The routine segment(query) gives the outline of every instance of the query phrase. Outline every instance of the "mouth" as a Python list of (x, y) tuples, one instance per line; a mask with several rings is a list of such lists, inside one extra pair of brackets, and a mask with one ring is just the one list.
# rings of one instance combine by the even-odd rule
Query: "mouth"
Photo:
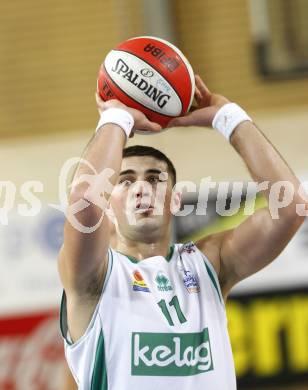
[(150, 205), (150, 206), (147, 204), (138, 203), (140, 204), (137, 204), (134, 210), (135, 213), (140, 214), (145, 213), (149, 213), (153, 211), (154, 209), (154, 207)]

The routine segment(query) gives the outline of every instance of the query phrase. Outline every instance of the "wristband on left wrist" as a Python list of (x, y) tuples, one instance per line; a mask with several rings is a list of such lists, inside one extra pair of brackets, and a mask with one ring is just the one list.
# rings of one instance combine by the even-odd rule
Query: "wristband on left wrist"
[(251, 118), (240, 106), (235, 103), (227, 103), (218, 110), (214, 117), (212, 123), (212, 127), (217, 130), (222, 134), (230, 141), (230, 137), (237, 126), (244, 121), (248, 121), (252, 122)]

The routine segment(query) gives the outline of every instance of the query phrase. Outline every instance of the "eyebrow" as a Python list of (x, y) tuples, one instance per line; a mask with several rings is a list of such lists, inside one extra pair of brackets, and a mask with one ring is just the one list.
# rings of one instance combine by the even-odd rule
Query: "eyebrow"
[[(163, 172), (164, 171), (160, 171), (162, 170), (151, 168), (153, 169), (149, 169), (145, 171), (145, 174), (159, 174)], [(136, 174), (136, 171), (131, 169), (127, 169), (129, 170), (125, 170), (121, 172), (120, 172), (119, 176), (132, 174)]]

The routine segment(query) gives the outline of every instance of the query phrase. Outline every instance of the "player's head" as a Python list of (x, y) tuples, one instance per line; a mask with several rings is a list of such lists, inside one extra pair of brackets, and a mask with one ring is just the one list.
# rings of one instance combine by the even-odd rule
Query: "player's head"
[(111, 197), (111, 205), (115, 215), (117, 232), (127, 238), (134, 240), (149, 240), (149, 242), (161, 235), (165, 235), (170, 228), (172, 213), (179, 207), (180, 199), (178, 194), (172, 190), (176, 182), (176, 171), (173, 164), (165, 154), (158, 150), (151, 147), (137, 145), (123, 149), (123, 158), (119, 178)]
[(176, 181), (176, 170), (173, 164), (169, 158), (162, 152), (159, 150), (149, 146), (137, 145), (129, 147), (123, 149), (123, 160), (130, 157), (151, 157), (159, 161), (164, 162), (167, 168), (167, 172), (170, 177), (173, 186), (175, 185)]

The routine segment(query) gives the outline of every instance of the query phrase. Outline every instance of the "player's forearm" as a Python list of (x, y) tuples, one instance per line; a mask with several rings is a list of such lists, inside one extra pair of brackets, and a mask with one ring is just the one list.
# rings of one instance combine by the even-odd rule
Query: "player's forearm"
[(148, 120), (146, 116), (141, 112), (135, 109), (130, 108), (115, 99), (104, 102), (97, 93), (96, 100), (100, 117), (98, 125), (98, 130), (93, 138), (88, 145), (75, 175), (70, 196), (70, 203), (74, 203), (81, 198), (89, 201), (102, 209), (106, 207), (113, 188), (117, 181), (121, 165), (123, 148), (127, 139), (135, 129), (152, 132), (157, 132), (161, 130), (161, 126)]
[[(78, 167), (74, 177), (73, 184), (70, 194), (70, 201), (76, 201), (76, 198), (84, 198), (90, 200), (94, 197), (98, 196), (106, 190), (106, 176), (104, 175), (104, 171), (108, 170), (108, 180), (113, 187), (118, 179), (122, 158), (122, 153), (126, 140), (125, 134), (119, 126), (110, 123), (103, 126), (95, 135), (91, 140), (82, 156), (82, 160)], [(108, 200), (111, 191), (107, 191), (104, 195), (104, 199)], [(91, 185), (86, 179), (87, 175), (89, 175), (91, 181)], [(112, 171), (113, 175), (109, 176)]]
[[(279, 207), (280, 211), (280, 215), (286, 216), (285, 223), (292, 222), (288, 217), (292, 219), (298, 217), (296, 207), (298, 205), (302, 205), (308, 209), (307, 195), (299, 193), (300, 183), (285, 161), (257, 127), (251, 122), (251, 118), (237, 104), (233, 103), (223, 96), (210, 92), (199, 76), (196, 76), (196, 92), (195, 97), (198, 104), (199, 108), (185, 116), (174, 119), (168, 124), (171, 126), (211, 126), (220, 132), (233, 146), (242, 158), (247, 166), (254, 181), (258, 183), (268, 182), (267, 188), (264, 192), (268, 200), (273, 192), (272, 189), (279, 190), (279, 186), (281, 181), (288, 183), (288, 190), (292, 190), (293, 194), (292, 199), (287, 206)], [(278, 187), (272, 187), (277, 183)], [(277, 205), (280, 199), (277, 199)]]
[(295, 213), (296, 204), (305, 202), (298, 192), (300, 185), (299, 181), (285, 161), (279, 153), (258, 128), (252, 123), (247, 121), (240, 124), (234, 131), (231, 137), (231, 143), (244, 161), (254, 181), (258, 183), (265, 182), (269, 182), (268, 188), (263, 192), (268, 200), (269, 198), (271, 189), (274, 184), (282, 181), (287, 182), (290, 190), (295, 192), (294, 193), (293, 199), (288, 206), (285, 207), (280, 210), (280, 215), (289, 215)]

